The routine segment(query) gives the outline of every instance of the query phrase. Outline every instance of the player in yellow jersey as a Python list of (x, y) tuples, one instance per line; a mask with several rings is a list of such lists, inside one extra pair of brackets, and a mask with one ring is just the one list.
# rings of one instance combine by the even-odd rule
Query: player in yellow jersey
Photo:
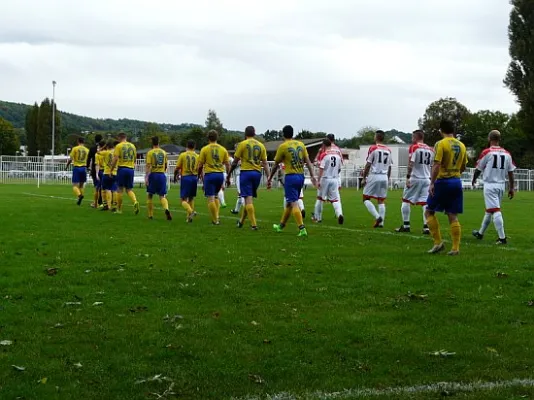
[(465, 145), (454, 137), (454, 125), (451, 121), (443, 120), (440, 124), (440, 131), (443, 138), (435, 144), (435, 154), (427, 203), (426, 217), (428, 222), (428, 226), (434, 241), (434, 247), (428, 252), (432, 254), (442, 251), (444, 247), (438, 221), (434, 213), (444, 211), (448, 216), (452, 239), (452, 250), (447, 254), (453, 256), (459, 254), (459, 250), (461, 235), (461, 226), (457, 216), (463, 212), (463, 189), (461, 179), (461, 174), (466, 169), (467, 161), (467, 154)]
[[(94, 208), (100, 208), (100, 209), (104, 207), (104, 200), (102, 194), (102, 187), (104, 168), (104, 159), (101, 153), (106, 150), (106, 145), (105, 141), (101, 140), (101, 141), (97, 143), (97, 151), (95, 155), (95, 175), (96, 179), (93, 180), (95, 188), (95, 197), (96, 201), (94, 203)], [(98, 207), (98, 199), (102, 199), (102, 204)]]
[(257, 224), (253, 202), (253, 198), (257, 197), (257, 190), (260, 184), (262, 175), (262, 165), (267, 176), (269, 176), (269, 169), (266, 150), (263, 144), (255, 139), (255, 128), (252, 126), (247, 126), (245, 130), (245, 140), (240, 142), (235, 153), (231, 168), (226, 180), (227, 187), (229, 186), (231, 173), (235, 170), (241, 161), (240, 184), (239, 189), (241, 197), (245, 199), (245, 207), (237, 224), (239, 228), (243, 227), (244, 222), (248, 215), (250, 221), (252, 230), (257, 230)]
[(101, 151), (100, 154), (104, 164), (102, 183), (102, 193), (104, 208), (103, 206), (102, 211), (107, 211), (111, 209), (112, 212), (116, 211), (117, 206), (116, 197), (117, 188), (116, 179), (116, 168), (112, 169), (111, 167), (113, 162), (113, 156), (115, 145), (119, 143), (111, 139), (109, 139), (105, 146), (105, 150)]
[(203, 176), (203, 183), (205, 195), (208, 200), (208, 205), (213, 225), (220, 225), (219, 216), (220, 204), (217, 197), (218, 193), (224, 184), (224, 172), (228, 173), (230, 169), (228, 152), (225, 148), (217, 143), (218, 133), (214, 130), (208, 131), (208, 138), (209, 144), (202, 148), (198, 160), (198, 167)]
[(168, 165), (168, 160), (167, 153), (159, 147), (159, 136), (155, 136), (151, 138), (152, 144), (152, 149), (146, 154), (146, 169), (145, 182), (147, 189), (147, 200), (148, 218), (153, 220), (153, 195), (156, 194), (160, 197), (160, 202), (164, 210), (167, 220), (173, 220), (169, 209), (169, 205), (166, 197), (167, 191), (167, 178), (166, 173)]
[(304, 184), (304, 164), (308, 168), (313, 185), (317, 187), (317, 184), (307, 150), (303, 143), (293, 139), (294, 130), (292, 126), (288, 125), (283, 128), (283, 134), (285, 141), (278, 148), (275, 158), (275, 164), (269, 176), (267, 185), (270, 189), (272, 185), (272, 179), (282, 162), (285, 168), (285, 176), (284, 187), (286, 202), (286, 207), (280, 223), (273, 225), (273, 229), (277, 232), (281, 232), (285, 226), (291, 214), (292, 214), (299, 228), (299, 237), (303, 237), (307, 236), (307, 231), (304, 225), (301, 211), (298, 205), (300, 194)]
[(119, 143), (115, 148), (112, 164), (112, 170), (117, 166), (117, 183), (118, 187), (117, 196), (118, 213), (122, 213), (123, 195), (125, 189), (127, 194), (133, 203), (134, 211), (136, 215), (139, 213), (139, 204), (133, 191), (135, 163), (136, 159), (136, 147), (131, 143), (127, 141), (127, 137), (125, 133), (121, 133), (118, 135)]
[(196, 214), (194, 210), (194, 202), (197, 194), (198, 178), (198, 162), (199, 156), (195, 151), (195, 143), (192, 139), (187, 142), (187, 150), (181, 154), (178, 158), (174, 174), (174, 182), (178, 180), (179, 175), (181, 175), (180, 191), (180, 195), (182, 207), (186, 210), (187, 216), (186, 221), (190, 223), (193, 221), (193, 216)]
[(84, 185), (87, 180), (87, 171), (86, 167), (89, 150), (84, 144), (84, 138), (79, 137), (77, 141), (77, 146), (73, 147), (70, 153), (70, 157), (67, 163), (66, 168), (73, 164), (72, 178), (73, 190), (78, 199), (77, 204), (79, 207), (84, 197)]

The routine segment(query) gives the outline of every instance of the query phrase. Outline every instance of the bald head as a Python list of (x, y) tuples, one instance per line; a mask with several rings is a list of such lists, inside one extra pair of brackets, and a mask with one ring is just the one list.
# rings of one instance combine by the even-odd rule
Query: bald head
[(499, 143), (501, 139), (501, 133), (497, 130), (493, 130), (489, 133), (488, 138), (489, 142), (499, 144)]

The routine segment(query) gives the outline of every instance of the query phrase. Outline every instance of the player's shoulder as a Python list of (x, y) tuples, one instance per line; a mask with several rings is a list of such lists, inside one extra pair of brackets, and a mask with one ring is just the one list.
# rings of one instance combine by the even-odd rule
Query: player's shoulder
[(492, 152), (492, 149), (491, 148), (487, 148), (485, 149), (480, 153), (479, 158), (480, 159), (482, 159)]
[(378, 147), (376, 144), (374, 144), (370, 146), (368, 152), (370, 154), (379, 148)]
[(391, 149), (388, 146), (381, 144), (376, 146), (378, 147), (376, 148), (380, 148), (379, 149), (387, 151), (391, 153)]

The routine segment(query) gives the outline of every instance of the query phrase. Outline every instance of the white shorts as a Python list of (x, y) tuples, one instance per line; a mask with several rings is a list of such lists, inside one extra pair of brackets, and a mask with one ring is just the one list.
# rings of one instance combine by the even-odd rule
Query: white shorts
[(430, 179), (410, 179), (411, 185), (409, 188), (405, 186), (403, 194), (403, 202), (408, 203), (414, 205), (419, 205), (423, 206), (427, 204), (428, 194), (430, 183)]
[(503, 185), (499, 185), (485, 184), (483, 189), (484, 195), (485, 204), (486, 212), (491, 213), (500, 211), (501, 207), (501, 203), (504, 193), (505, 188)]
[(371, 199), (383, 200), (387, 198), (388, 183), (388, 179), (387, 175), (376, 175), (369, 175), (365, 186), (363, 192), (363, 198), (367, 199), (373, 198)]
[(319, 190), (318, 188), (318, 200), (325, 201), (336, 202), (340, 200), (339, 191), (339, 184), (338, 179), (326, 178), (322, 178), (320, 183), (321, 185)]

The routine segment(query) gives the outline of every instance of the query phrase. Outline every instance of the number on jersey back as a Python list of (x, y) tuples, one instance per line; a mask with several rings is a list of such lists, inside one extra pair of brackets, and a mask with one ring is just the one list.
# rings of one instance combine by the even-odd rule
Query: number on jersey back
[(327, 152), (323, 157), (320, 164), (320, 168), (323, 169), (323, 177), (331, 179), (339, 179), (339, 170), (342, 164), (342, 159), (338, 152)]
[(371, 168), (370, 170), (371, 174), (376, 174), (383, 175), (387, 174), (390, 167), (393, 163), (392, 159), (391, 150), (387, 146), (381, 145), (374, 145), (370, 147), (367, 159), (367, 162), (371, 164)]
[(485, 184), (505, 184), (508, 173), (514, 171), (516, 167), (509, 152), (503, 148), (498, 146), (493, 146), (481, 152), (476, 168), (482, 172), (483, 172), (483, 180)]
[(409, 159), (413, 164), (412, 172), (411, 176), (415, 179), (430, 179), (431, 175), (431, 171), (434, 158), (434, 150), (430, 147), (424, 144), (418, 144), (420, 143), (410, 146), (409, 155)]

